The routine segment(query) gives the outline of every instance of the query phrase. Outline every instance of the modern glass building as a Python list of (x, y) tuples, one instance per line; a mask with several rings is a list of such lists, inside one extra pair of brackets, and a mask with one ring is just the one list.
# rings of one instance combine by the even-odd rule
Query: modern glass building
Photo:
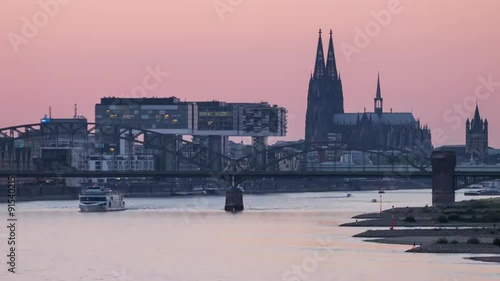
[(228, 136), (286, 136), (286, 109), (276, 105), (272, 106), (267, 103), (229, 103), (216, 101), (200, 102), (183, 102), (178, 98), (174, 97), (166, 98), (115, 98), (102, 98), (101, 103), (96, 104), (95, 111), (96, 123), (105, 124), (119, 124), (129, 127), (147, 129), (163, 134), (181, 135)]

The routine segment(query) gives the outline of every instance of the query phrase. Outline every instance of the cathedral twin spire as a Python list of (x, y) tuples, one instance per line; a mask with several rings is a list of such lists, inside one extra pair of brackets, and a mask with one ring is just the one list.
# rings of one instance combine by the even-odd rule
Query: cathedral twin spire
[[(337, 70), (335, 56), (333, 41), (333, 33), (330, 29), (330, 34), (326, 65), (325, 64), (322, 37), (322, 31), (323, 30), (319, 29), (319, 34), (317, 50), (314, 73), (310, 79), (322, 79), (326, 77), (335, 80), (340, 80), (340, 75)], [(380, 115), (383, 113), (383, 99), (381, 95), (380, 82), (380, 78), (378, 74), (376, 96), (374, 100), (374, 112)]]
[(326, 67), (325, 62), (323, 49), (322, 36), (322, 29), (319, 30), (319, 35), (317, 51), (315, 66), (314, 75), (313, 74), (314, 79), (320, 79), (326, 77), (324, 76), (334, 79), (338, 79), (339, 75), (337, 71), (335, 57), (333, 42), (333, 33), (330, 29), (330, 35), (328, 51), (328, 56), (326, 62)]

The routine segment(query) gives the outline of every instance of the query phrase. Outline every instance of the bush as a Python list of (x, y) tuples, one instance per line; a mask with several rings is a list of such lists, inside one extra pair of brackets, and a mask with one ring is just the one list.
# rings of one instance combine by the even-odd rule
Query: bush
[(448, 220), (451, 221), (458, 221), (462, 220), (461, 216), (457, 214), (452, 214), (448, 216)]
[(475, 210), (470, 208), (466, 210), (466, 213), (471, 214), (475, 214)]
[(498, 246), (500, 247), (500, 237), (499, 239), (498, 237), (494, 239), (492, 243), (493, 245)]
[(471, 207), (474, 209), (481, 209), (488, 208), (490, 205), (490, 203), (485, 201), (475, 201), (475, 200), (471, 203)]
[(438, 217), (438, 222), (442, 223), (446, 223), (448, 222), (448, 218), (446, 216), (442, 215)]
[(449, 243), (454, 244), (458, 244), (458, 241), (457, 240), (453, 240)]
[(479, 244), (481, 243), (479, 239), (474, 237), (475, 238), (471, 238), (467, 240), (467, 243), (470, 244)]
[(447, 244), (448, 242), (449, 241), (445, 238), (439, 238), (436, 242), (436, 244)]
[(405, 216), (407, 217), (403, 220), (406, 222), (410, 222), (411, 223), (416, 222), (415, 218), (412, 216)]
[(423, 209), (424, 214), (425, 213), (429, 213), (431, 211), (428, 205), (426, 204), (424, 208)]
[(483, 222), (491, 223), (492, 222), (500, 222), (500, 214), (495, 212), (489, 212), (485, 214), (482, 219)]

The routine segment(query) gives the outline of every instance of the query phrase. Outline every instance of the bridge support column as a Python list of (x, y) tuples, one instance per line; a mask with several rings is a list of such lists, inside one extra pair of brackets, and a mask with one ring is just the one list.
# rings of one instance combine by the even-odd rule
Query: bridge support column
[(216, 135), (208, 136), (208, 156), (210, 167), (212, 171), (219, 171), (223, 170), (224, 164), (224, 159), (221, 155), (225, 155), (227, 142), (228, 138), (224, 136)]
[(158, 154), (156, 166), (159, 171), (178, 171), (178, 158), (177, 154), (179, 141), (177, 135), (167, 135), (153, 136), (146, 134), (145, 139), (145, 147), (148, 151), (151, 150), (157, 152)]
[(257, 137), (252, 137), (252, 149), (254, 154), (256, 154), (255, 158), (254, 159), (254, 165), (255, 169), (260, 171), (265, 170), (267, 157), (267, 152), (266, 154), (267, 146), (267, 137), (261, 136)]
[(454, 152), (450, 151), (433, 151), (431, 158), (433, 176), (432, 177), (432, 205), (449, 204), (455, 202), (455, 186), (454, 173), (456, 165), (456, 156)]
[(235, 185), (235, 179), (233, 175), (232, 180), (232, 184), (230, 189), (226, 190), (225, 207), (225, 211), (230, 212), (237, 212), (242, 211), (244, 210), (243, 199), (243, 190)]

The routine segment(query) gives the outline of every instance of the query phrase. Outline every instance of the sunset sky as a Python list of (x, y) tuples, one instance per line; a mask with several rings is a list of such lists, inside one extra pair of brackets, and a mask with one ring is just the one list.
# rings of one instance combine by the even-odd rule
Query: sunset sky
[[(465, 118), (454, 112), (459, 105), (464, 107), (465, 116), (472, 117), (477, 94), (482, 117), (487, 117), (490, 125), (490, 146), (500, 147), (500, 1), (496, 0), (308, 0), (199, 0), (183, 1), (161, 0), (59, 0), (68, 3), (51, 6), (52, 15), (43, 23), (45, 11), (37, 0), (3, 0), (0, 12), (0, 76), (1, 94), (0, 127), (37, 122), (52, 107), (52, 117), (69, 117), (73, 115), (73, 105), (78, 103), (79, 113), (94, 121), (94, 105), (104, 96), (133, 97), (130, 90), (141, 85), (149, 66), (170, 74), (145, 96), (160, 97), (176, 96), (184, 100), (221, 100), (231, 102), (255, 102), (266, 101), (289, 109), (289, 130), (287, 140), (304, 138), (307, 90), (310, 74), (313, 69), (319, 28), (323, 28), (325, 48), (329, 29), (333, 29), (337, 66), (342, 76), (346, 112), (363, 112), (364, 107), (371, 111), (376, 88), (377, 71), (380, 71), (384, 110), (397, 112), (410, 111), (432, 130), (435, 145), (465, 143)], [(363, 30), (374, 23), (376, 16), (392, 5), (400, 12), (391, 13), (391, 19), (368, 37), (368, 44), (360, 45), (355, 42), (356, 28)], [(23, 35), (24, 18), (33, 23), (33, 16), (39, 24), (38, 31)], [(357, 47), (357, 52), (348, 57), (343, 50), (348, 46)], [(57, 4), (57, 0), (41, 0)]]

